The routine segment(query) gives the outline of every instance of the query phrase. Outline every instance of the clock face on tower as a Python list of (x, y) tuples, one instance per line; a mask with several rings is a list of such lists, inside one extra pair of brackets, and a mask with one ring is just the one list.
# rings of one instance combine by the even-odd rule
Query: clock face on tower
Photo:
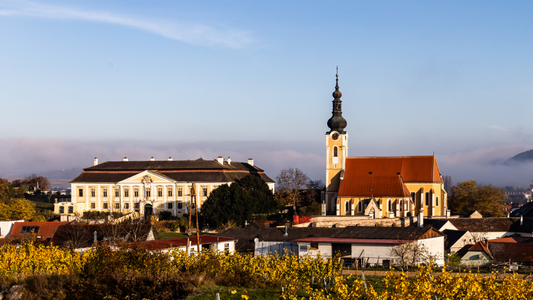
[(333, 132), (332, 138), (333, 140), (337, 140), (339, 136), (339, 134), (335, 132), (334, 134)]

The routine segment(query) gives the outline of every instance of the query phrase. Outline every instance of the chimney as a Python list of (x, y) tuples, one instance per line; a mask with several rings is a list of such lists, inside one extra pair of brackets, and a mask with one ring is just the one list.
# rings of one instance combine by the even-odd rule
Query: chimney
[(252, 166), (254, 166), (254, 162), (253, 158), (248, 158), (248, 164)]
[(423, 211), (421, 211), (419, 212), (418, 221), (418, 227), (424, 227), (424, 220)]
[(155, 160), (153, 156), (150, 158), (150, 161), (154, 161)]
[(94, 159), (94, 165), (98, 165), (98, 159), (96, 156)]
[(229, 156), (227, 160), (228, 164), (231, 164), (231, 159)]
[(217, 161), (218, 163), (223, 164), (224, 160), (222, 156), (218, 156)]
[(125, 156), (123, 159), (124, 162), (127, 162), (128, 160), (127, 156), (126, 158)]
[(169, 156), (168, 161), (173, 161), (172, 157), (170, 157)]

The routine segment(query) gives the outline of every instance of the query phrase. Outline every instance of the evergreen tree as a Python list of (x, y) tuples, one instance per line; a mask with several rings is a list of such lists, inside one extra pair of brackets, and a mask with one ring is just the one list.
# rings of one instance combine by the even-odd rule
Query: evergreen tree
[(249, 175), (241, 179), (231, 183), (231, 185), (223, 185), (214, 190), (202, 205), (201, 210), (201, 215), (204, 221), (211, 226), (219, 227), (231, 221), (239, 225), (243, 225), (246, 220), (251, 221), (254, 214), (270, 213), (278, 210), (278, 204), (274, 199), (273, 194), (266, 183), (259, 177), (253, 175)]

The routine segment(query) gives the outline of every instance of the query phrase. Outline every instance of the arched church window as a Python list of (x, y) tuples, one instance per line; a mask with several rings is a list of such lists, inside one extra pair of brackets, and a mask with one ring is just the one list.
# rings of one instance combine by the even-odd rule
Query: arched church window
[(404, 209), (403, 206), (403, 200), (400, 200), (400, 211)]
[(358, 204), (358, 212), (361, 212), (362, 210), (362, 201), (359, 201)]
[(350, 201), (346, 201), (345, 204), (345, 210), (346, 214), (350, 214)]
[(333, 155), (334, 157), (338, 157), (338, 148), (336, 145), (333, 149)]
[(387, 203), (388, 211), (391, 212), (392, 210), (392, 204), (391, 199), (388, 199)]
[(440, 198), (436, 197), (435, 204), (435, 206), (438, 206), (439, 204), (439, 199)]

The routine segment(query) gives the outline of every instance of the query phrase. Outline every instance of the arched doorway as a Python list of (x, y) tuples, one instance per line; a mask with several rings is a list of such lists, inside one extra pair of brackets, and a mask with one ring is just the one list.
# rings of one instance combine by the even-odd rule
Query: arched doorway
[(153, 209), (152, 204), (145, 204), (144, 209), (144, 214), (146, 218), (149, 218), (153, 213)]

